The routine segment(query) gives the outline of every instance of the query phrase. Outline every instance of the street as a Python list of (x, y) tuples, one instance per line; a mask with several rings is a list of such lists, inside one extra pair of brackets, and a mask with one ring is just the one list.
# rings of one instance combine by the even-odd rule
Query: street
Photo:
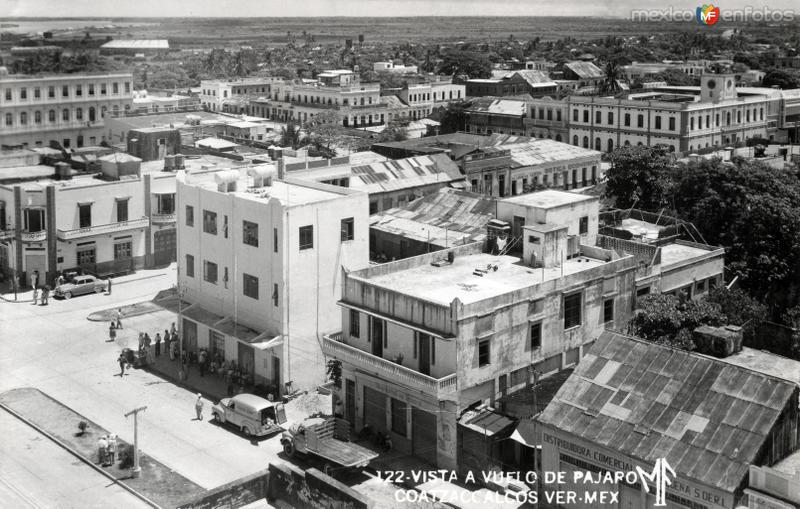
[(0, 411), (0, 429), (14, 440), (0, 440), (0, 498), (4, 507), (25, 508), (66, 507), (97, 508), (105, 507), (126, 508), (145, 508), (150, 506), (88, 466), (31, 427), (5, 411)]

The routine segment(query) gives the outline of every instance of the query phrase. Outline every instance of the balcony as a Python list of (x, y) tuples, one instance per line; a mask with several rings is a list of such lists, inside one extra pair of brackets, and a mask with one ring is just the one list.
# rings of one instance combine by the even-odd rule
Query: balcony
[(409, 388), (422, 391), (439, 400), (444, 399), (454, 394), (457, 389), (457, 374), (452, 374), (440, 379), (434, 378), (393, 362), (376, 356), (343, 343), (341, 332), (323, 336), (323, 343), (322, 347), (324, 354), (350, 364), (362, 370), (373, 374), (385, 380), (399, 383)]
[(46, 240), (47, 234), (46, 230), (42, 230), (35, 232), (24, 232), (26, 231), (21, 232), (21, 242), (42, 242)]
[(3, 230), (0, 230), (0, 240), (6, 240), (11, 239), (15, 236), (15, 231), (12, 229), (7, 229)]
[(153, 224), (172, 224), (176, 222), (176, 213), (162, 213), (152, 214), (150, 217), (150, 222)]
[(57, 236), (59, 240), (70, 240), (106, 234), (111, 234), (123, 231), (147, 227), (150, 223), (150, 218), (146, 217), (142, 218), (126, 221), (69, 230), (57, 229)]

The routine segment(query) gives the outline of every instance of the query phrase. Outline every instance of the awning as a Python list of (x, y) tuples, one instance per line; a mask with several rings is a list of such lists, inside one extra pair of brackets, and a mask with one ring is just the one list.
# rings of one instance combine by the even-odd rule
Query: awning
[(280, 335), (273, 338), (265, 340), (265, 341), (249, 343), (248, 344), (256, 349), (263, 351), (279, 346), (283, 345), (283, 337)]
[(514, 431), (509, 438), (525, 446), (538, 449), (541, 449), (541, 445), (536, 443), (537, 441), (535, 434), (535, 429), (532, 421), (523, 419), (519, 423)]

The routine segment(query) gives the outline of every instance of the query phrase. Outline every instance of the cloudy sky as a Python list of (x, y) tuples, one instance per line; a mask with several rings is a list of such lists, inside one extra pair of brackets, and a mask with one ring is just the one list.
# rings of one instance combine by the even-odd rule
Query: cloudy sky
[[(132, 1), (110, 0), (0, 0), (0, 16), (71, 16), (132, 17), (185, 16), (251, 16), (255, 17), (308, 16), (477, 16), (485, 15), (504, 16), (591, 16), (628, 17), (631, 9), (663, 9), (669, 7), (694, 11), (697, 6), (709, 1), (669, 0), (564, 0), (560, 1), (522, 0), (140, 0)], [(727, 0), (720, 6), (724, 9), (742, 8), (749, 5), (758, 8), (766, 6), (774, 10), (795, 8), (796, 0), (770, 0), (769, 4), (754, 0)]]

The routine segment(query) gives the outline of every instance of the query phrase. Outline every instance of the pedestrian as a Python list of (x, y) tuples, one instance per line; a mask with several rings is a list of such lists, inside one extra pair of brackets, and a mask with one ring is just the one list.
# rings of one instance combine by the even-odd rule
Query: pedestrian
[(142, 332), (140, 332), (138, 336), (138, 350), (142, 350), (142, 349), (144, 345), (144, 333)]
[(122, 314), (121, 308), (118, 308), (116, 315), (116, 321), (117, 325), (115, 326), (119, 329), (122, 329), (123, 327), (121, 322)]
[(176, 359), (177, 355), (177, 343), (178, 342), (173, 339), (170, 343), (169, 350), (170, 360), (174, 361)]
[(41, 300), (41, 305), (48, 305), (50, 290), (49, 286), (45, 286), (42, 291)]
[(109, 329), (109, 340), (107, 341), (111, 342), (115, 341), (116, 337), (116, 329), (113, 320), (110, 324)]
[(108, 438), (107, 455), (107, 460), (109, 465), (113, 466), (115, 462), (115, 459), (117, 447), (117, 438), (115, 434), (109, 434)]
[(112, 281), (110, 277), (107, 281), (107, 289), (108, 295), (111, 295), (112, 289)]
[(177, 330), (175, 322), (172, 322), (170, 330), (171, 334), (171, 335), (176, 336), (177, 334)]
[(234, 394), (234, 390), (233, 381), (231, 380), (229, 380), (227, 386), (227, 393), (228, 397), (232, 397)]
[(33, 298), (33, 305), (36, 305), (39, 297), (39, 289), (34, 287), (32, 296)]
[(39, 271), (35, 270), (32, 275), (31, 278), (31, 285), (35, 290), (38, 286)]
[(155, 357), (159, 357), (160, 356), (161, 346), (161, 337), (159, 333), (157, 333), (155, 339)]
[(120, 368), (120, 377), (124, 376), (125, 369), (127, 362), (127, 361), (123, 353), (121, 353), (118, 359), (118, 361)]
[(198, 393), (197, 395), (197, 399), (195, 403), (195, 407), (197, 418), (197, 420), (202, 421), (203, 419), (202, 413), (203, 407), (202, 394)]
[(198, 360), (198, 367), (200, 374), (201, 377), (205, 376), (204, 375), (205, 370), (206, 366), (206, 353), (204, 349), (201, 349), (199, 353)]
[(56, 287), (59, 287), (64, 284), (65, 280), (63, 274), (64, 273), (59, 273), (59, 274), (56, 281)]
[(145, 333), (144, 336), (144, 341), (143, 348), (145, 348), (149, 347), (151, 343), (151, 339), (148, 333)]
[(98, 441), (97, 445), (98, 461), (101, 466), (106, 466), (106, 457), (108, 445), (107, 437), (103, 434)]

